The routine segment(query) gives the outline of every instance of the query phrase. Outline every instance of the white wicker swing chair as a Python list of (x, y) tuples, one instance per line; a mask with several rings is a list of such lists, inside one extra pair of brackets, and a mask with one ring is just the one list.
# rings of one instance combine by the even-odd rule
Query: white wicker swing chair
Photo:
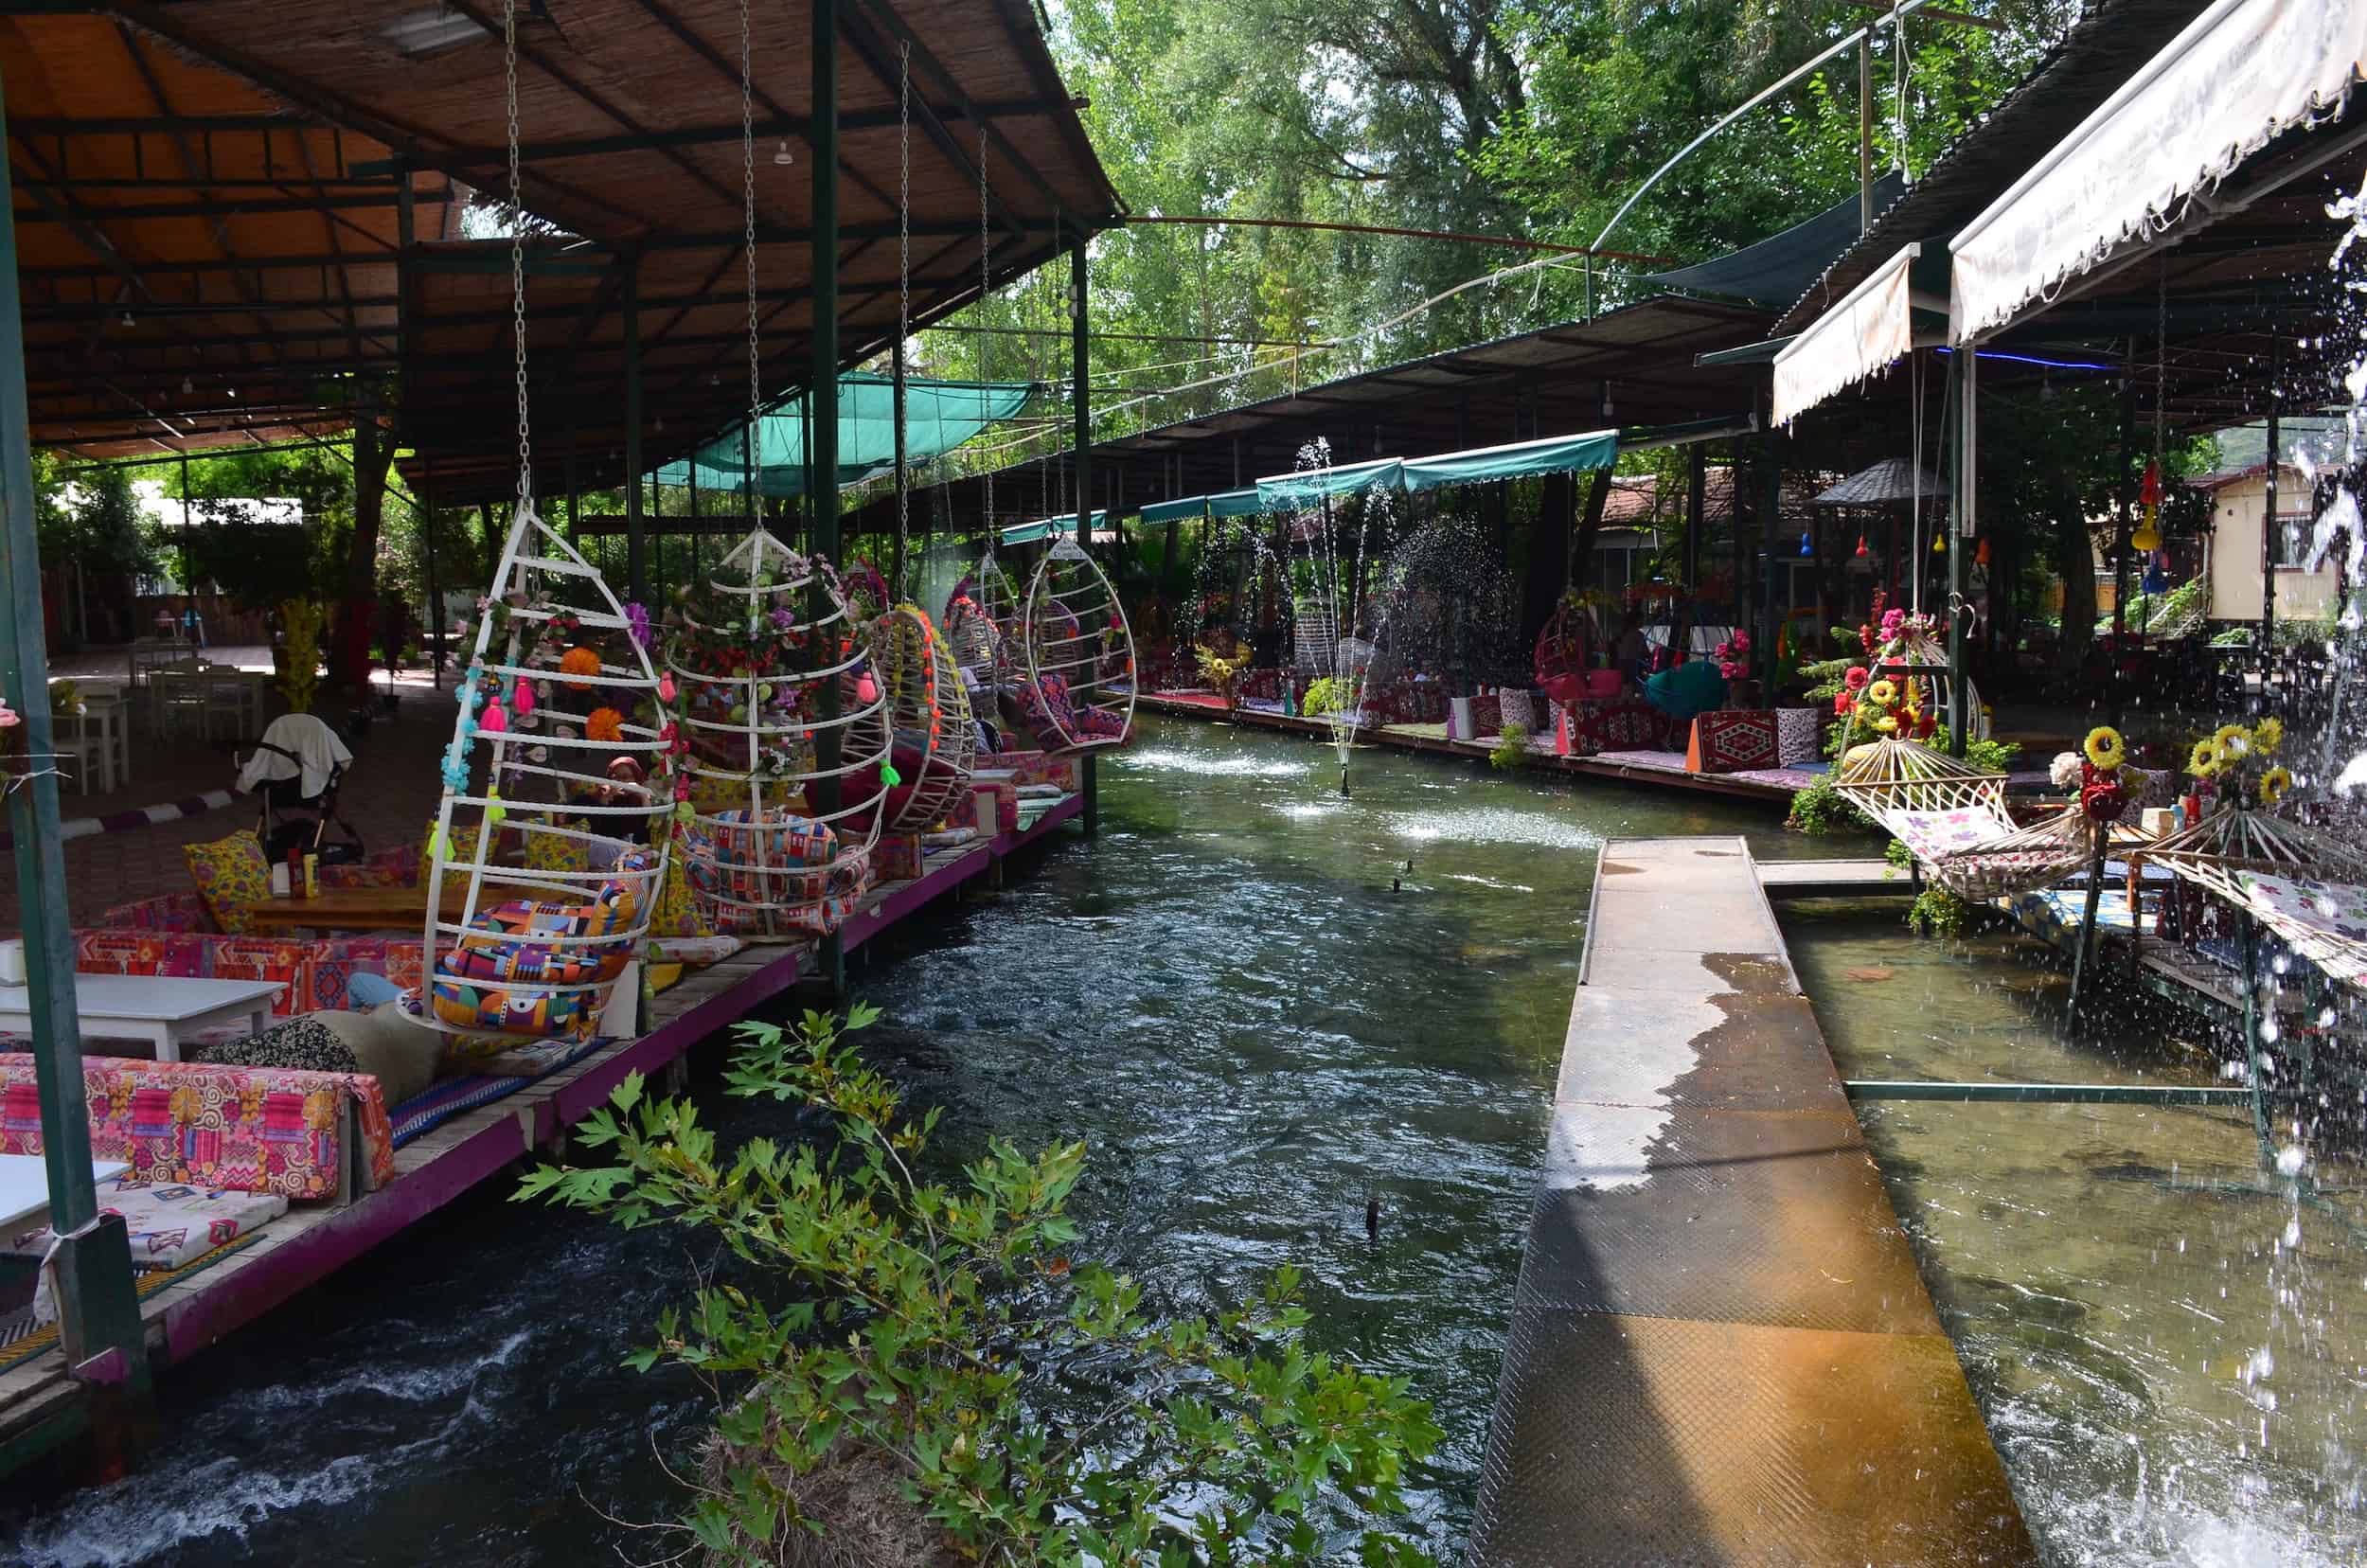
[(658, 731), (637, 716), (643, 701), (652, 701), (659, 679), (630, 618), (596, 568), (538, 517), (528, 498), (515, 511), (458, 693), (460, 707), (443, 764), (444, 781), (424, 876), (430, 896), (423, 930), (425, 989), (418, 1022), (454, 1036), (589, 1036), (616, 978), (640, 950), (667, 867), (665, 835), (644, 842), (667, 808), (662, 790), (665, 759)]
[(1068, 753), (1122, 745), (1129, 741), (1135, 698), (1134, 648), (1122, 605), (1109, 579), (1070, 535), (1058, 536), (1032, 576), (1021, 628), (1026, 677), (1020, 694), (1023, 708), (1048, 752)]
[(828, 563), (798, 554), (759, 526), (716, 565), (715, 574), (670, 616), (666, 664), (675, 683), (676, 750), (684, 770), (677, 795), (689, 811), (678, 836), (694, 900), (718, 930), (741, 936), (822, 935), (832, 932), (861, 902), (888, 791), (888, 702), (869, 671), (870, 647)]
[(918, 606), (909, 602), (895, 606), (874, 623), (871, 633), (873, 666), (887, 710), (893, 764), (902, 782), (889, 792), (882, 828), (887, 832), (920, 832), (937, 827), (967, 798), (977, 748), (977, 731), (969, 699), (949, 643)]

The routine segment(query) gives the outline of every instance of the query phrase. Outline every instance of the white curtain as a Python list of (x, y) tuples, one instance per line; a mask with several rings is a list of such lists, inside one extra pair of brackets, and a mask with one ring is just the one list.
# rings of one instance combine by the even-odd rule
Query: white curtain
[(1908, 353), (1913, 345), (1909, 272), (1921, 245), (1910, 243), (1880, 266), (1782, 350), (1773, 362), (1772, 419), (1782, 425), (1838, 392), (1878, 372)]
[(2044, 299), (2129, 241), (2145, 237), (2185, 216), (2186, 207), (2282, 132), (2331, 109), (2367, 64), (2367, 4), (2359, 0), (2218, 0), (1952, 241), (1951, 337), (1959, 345), (2011, 322), (2031, 301)]

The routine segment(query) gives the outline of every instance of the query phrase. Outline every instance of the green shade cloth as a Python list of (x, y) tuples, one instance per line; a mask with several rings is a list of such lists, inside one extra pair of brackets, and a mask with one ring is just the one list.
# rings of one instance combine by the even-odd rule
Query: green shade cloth
[(1644, 685), (1646, 701), (1682, 723), (1688, 723), (1700, 713), (1718, 708), (1725, 700), (1727, 684), (1714, 661), (1695, 655), (1684, 664), (1650, 676)]
[(1616, 429), (1521, 442), (1403, 462), (1403, 483), (1408, 491), (1421, 491), (1460, 485), (1609, 467), (1617, 455), (1619, 433)]
[(1256, 489), (1250, 488), (1148, 504), (1142, 508), (1140, 515), (1143, 522), (1152, 524), (1186, 519), (1219, 519), (1255, 514), (1261, 509)]
[[(1076, 531), (1076, 516), (1072, 513), (1014, 525), (1000, 531), (999, 540), (1004, 544), (1019, 544), (1041, 542), (1057, 534), (1073, 536)], [(1100, 530), (1109, 517), (1105, 510), (1096, 509), (1092, 515), (1093, 526), (1096, 531)]]
[(1324, 498), (1354, 494), (1377, 488), (1402, 489), (1405, 463), (1399, 458), (1386, 458), (1359, 463), (1307, 471), (1259, 479), (1255, 488), (1261, 510), (1301, 509), (1314, 505)]
[[(1034, 383), (961, 382), (907, 379), (904, 419), (908, 463), (922, 463), (962, 445), (989, 425), (1023, 413), (1036, 391)], [(893, 378), (870, 373), (848, 373), (839, 380), (839, 482), (845, 486), (894, 465), (896, 430)], [(756, 455), (758, 492), (773, 497), (802, 495), (808, 484), (802, 391), (781, 401), (759, 419)], [(666, 464), (653, 474), (658, 484), (707, 488), (721, 490), (741, 490), (747, 465), (742, 425), (703, 446), (692, 460)]]

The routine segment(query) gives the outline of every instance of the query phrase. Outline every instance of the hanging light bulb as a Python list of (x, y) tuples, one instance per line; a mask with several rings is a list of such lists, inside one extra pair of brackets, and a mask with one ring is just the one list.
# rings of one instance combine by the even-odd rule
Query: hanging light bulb
[(1870, 553), (1865, 538), (1862, 534), (1857, 543), (1854, 554), (1859, 559), (1866, 559)]
[(790, 167), (793, 165), (794, 158), (786, 138), (780, 140), (772, 159), (773, 164), (777, 167)]
[(1945, 531), (1935, 533), (1931, 552), (1935, 555), (1946, 555), (1948, 547)]

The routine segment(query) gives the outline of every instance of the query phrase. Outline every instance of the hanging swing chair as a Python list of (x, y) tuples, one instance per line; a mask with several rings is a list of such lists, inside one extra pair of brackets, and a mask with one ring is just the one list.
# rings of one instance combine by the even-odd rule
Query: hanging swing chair
[(1123, 744), (1129, 739), (1135, 695), (1133, 643), (1115, 589), (1072, 535), (1058, 536), (1033, 576), (1021, 630), (1027, 679), (1019, 693), (1022, 709), (1049, 752), (1072, 752)]
[(967, 796), (976, 753), (977, 732), (967, 692), (948, 644), (919, 607), (907, 602), (883, 614), (872, 626), (873, 668), (885, 702), (892, 744), (891, 764), (901, 780), (886, 792), (882, 831), (914, 832), (936, 829)]
[(758, 526), (717, 564), (712, 578), (668, 615), (666, 699), (673, 715), (678, 810), (688, 809), (680, 842), (693, 898), (720, 932), (731, 935), (828, 935), (852, 912), (863, 895), (884, 806), (896, 780), (889, 756), (887, 703), (871, 669), (866, 635), (855, 620), (845, 590), (825, 562), (800, 555)]
[[(647, 614), (619, 604), (598, 571), (535, 513), (526, 333), (514, 334), (519, 472), (514, 511), (477, 626), (472, 659), (457, 686), (458, 713), (441, 765), (442, 791), (428, 844), (422, 933), (424, 988), (418, 1021), (443, 1033), (513, 1044), (516, 1037), (589, 1037), (596, 1031), (609, 993), (639, 951), (666, 873), (667, 846), (646, 842), (663, 811), (666, 757), (658, 732), (638, 716), (659, 683), (646, 649)], [(502, 10), (510, 141), (510, 210), (523, 214), (517, 176), (516, 0)], [(524, 223), (514, 223), (511, 241), (513, 307), (525, 320)]]
[(536, 515), (528, 499), (516, 510), (462, 682), (426, 873), (432, 901), (422, 933), (428, 992), (420, 1022), (450, 1034), (540, 1037), (591, 1034), (610, 988), (640, 947), (666, 867), (666, 846), (646, 842), (667, 806), (656, 785), (665, 761), (658, 730), (632, 718), (659, 681), (635, 630), (646, 622), (614, 599), (599, 573)]
[(1589, 655), (1596, 638), (1592, 615), (1574, 594), (1565, 594), (1537, 638), (1534, 650), (1534, 683), (1551, 701), (1568, 706), (1589, 694)]
[(956, 667), (969, 677), (966, 686), (989, 695), (1001, 685), (1011, 662), (1006, 628), (1014, 621), (1014, 597), (1007, 579), (989, 548), (973, 570), (953, 587), (940, 616), (949, 653)]

